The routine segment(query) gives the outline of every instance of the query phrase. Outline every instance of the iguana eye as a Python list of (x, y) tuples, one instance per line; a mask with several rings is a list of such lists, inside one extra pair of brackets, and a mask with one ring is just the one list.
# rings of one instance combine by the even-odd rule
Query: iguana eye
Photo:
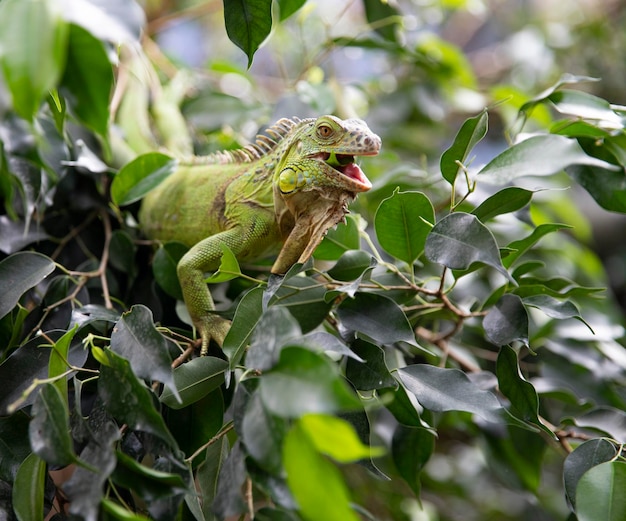
[(317, 130), (318, 135), (323, 138), (328, 138), (333, 134), (333, 130), (330, 126), (326, 125), (320, 125)]

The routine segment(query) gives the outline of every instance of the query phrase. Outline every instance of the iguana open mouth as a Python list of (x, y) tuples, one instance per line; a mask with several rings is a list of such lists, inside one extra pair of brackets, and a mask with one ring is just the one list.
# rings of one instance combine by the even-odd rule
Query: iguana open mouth
[(371, 183), (358, 165), (354, 161), (356, 156), (347, 154), (336, 154), (333, 152), (321, 152), (315, 156), (345, 176), (355, 181), (368, 191), (371, 187)]

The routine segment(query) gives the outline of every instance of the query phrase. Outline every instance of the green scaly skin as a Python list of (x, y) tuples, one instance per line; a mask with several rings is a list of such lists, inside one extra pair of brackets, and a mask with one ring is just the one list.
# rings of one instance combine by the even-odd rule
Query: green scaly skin
[(323, 116), (317, 119), (282, 119), (257, 138), (256, 143), (232, 152), (223, 152), (181, 163), (175, 172), (145, 197), (139, 215), (142, 228), (148, 237), (165, 242), (175, 240), (191, 247), (179, 262), (177, 270), (186, 306), (202, 341), (201, 355), (206, 355), (211, 340), (222, 346), (230, 323), (214, 313), (214, 304), (205, 279), (205, 273), (219, 269), (223, 243), (228, 246), (239, 261), (251, 261), (280, 250), (271, 272), (282, 276), (294, 263), (307, 261), (329, 229), (344, 219), (348, 205), (358, 193), (369, 190), (372, 185), (354, 161), (354, 156), (377, 155), (382, 141), (359, 119), (342, 120), (333, 116)]

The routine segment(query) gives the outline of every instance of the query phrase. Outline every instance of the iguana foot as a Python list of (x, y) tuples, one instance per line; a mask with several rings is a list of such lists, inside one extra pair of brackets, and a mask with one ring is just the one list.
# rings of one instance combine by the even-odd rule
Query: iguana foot
[(220, 348), (223, 346), (224, 340), (230, 328), (231, 322), (216, 315), (210, 315), (207, 317), (203, 317), (202, 319), (194, 320), (194, 323), (202, 341), (200, 355), (205, 357), (208, 353), (209, 347), (211, 340), (218, 344)]

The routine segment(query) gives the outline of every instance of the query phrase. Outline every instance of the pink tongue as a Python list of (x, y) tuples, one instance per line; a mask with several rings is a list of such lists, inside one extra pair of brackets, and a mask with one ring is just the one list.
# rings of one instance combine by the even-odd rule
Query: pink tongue
[(358, 165), (354, 163), (351, 163), (342, 168), (342, 173), (347, 176), (353, 179), (366, 186), (366, 190), (370, 189), (372, 185)]

